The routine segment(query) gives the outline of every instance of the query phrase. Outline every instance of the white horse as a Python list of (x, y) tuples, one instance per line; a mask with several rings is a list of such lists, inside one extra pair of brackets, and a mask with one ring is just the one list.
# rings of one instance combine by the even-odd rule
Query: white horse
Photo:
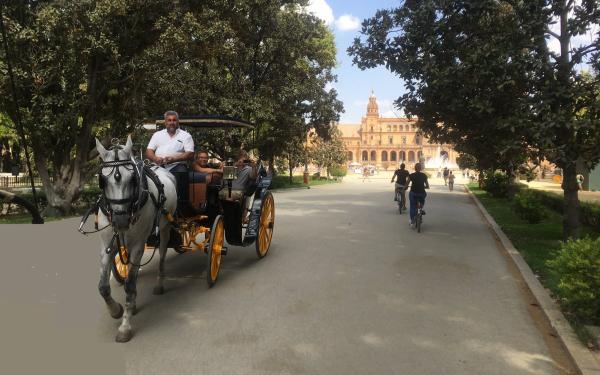
[[(116, 319), (122, 318), (116, 338), (116, 342), (127, 342), (132, 338), (133, 333), (130, 319), (136, 312), (136, 282), (145, 243), (150, 234), (155, 231), (158, 223), (160, 238), (159, 252), (160, 258), (158, 279), (153, 294), (163, 294), (164, 263), (171, 227), (167, 219), (168, 214), (173, 215), (177, 202), (175, 177), (165, 169), (156, 167), (152, 169), (163, 185), (164, 203), (160, 203), (161, 197), (160, 190), (148, 177), (144, 177), (143, 164), (136, 162), (133, 156), (131, 140), (129, 136), (125, 146), (116, 145), (107, 151), (96, 138), (96, 147), (103, 162), (100, 173), (100, 186), (102, 190), (103, 198), (98, 215), (98, 226), (103, 227), (109, 225), (112, 230), (106, 230), (101, 233), (101, 269), (99, 291), (105, 301), (111, 316)], [(117, 240), (127, 247), (129, 262), (129, 272), (124, 284), (126, 295), (125, 309), (111, 297), (110, 278), (111, 264), (117, 251), (116, 246)]]

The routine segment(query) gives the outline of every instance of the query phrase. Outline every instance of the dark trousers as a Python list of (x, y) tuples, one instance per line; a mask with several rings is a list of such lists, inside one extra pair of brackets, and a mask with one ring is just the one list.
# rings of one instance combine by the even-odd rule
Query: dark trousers
[(417, 211), (417, 202), (421, 202), (421, 207), (423, 208), (425, 203), (426, 193), (416, 193), (411, 191), (409, 194), (410, 208), (410, 217), (411, 221), (413, 221), (416, 215)]
[(188, 192), (189, 187), (189, 183), (188, 170), (186, 164), (178, 164), (173, 168), (169, 171), (174, 175), (176, 181), (177, 201), (177, 205), (178, 211), (182, 212), (181, 211), (189, 201)]

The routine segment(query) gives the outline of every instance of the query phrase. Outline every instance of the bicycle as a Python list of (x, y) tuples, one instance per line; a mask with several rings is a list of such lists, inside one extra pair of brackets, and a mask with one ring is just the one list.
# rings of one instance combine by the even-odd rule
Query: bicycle
[(396, 200), (398, 204), (398, 209), (400, 214), (402, 214), (404, 210), (405, 212), (406, 210), (406, 198), (405, 189), (402, 187), (396, 187)]
[(415, 227), (418, 233), (422, 232), (421, 231), (422, 219), (423, 214), (422, 213), (422, 207), (421, 202), (417, 201), (417, 212), (415, 217), (414, 220)]

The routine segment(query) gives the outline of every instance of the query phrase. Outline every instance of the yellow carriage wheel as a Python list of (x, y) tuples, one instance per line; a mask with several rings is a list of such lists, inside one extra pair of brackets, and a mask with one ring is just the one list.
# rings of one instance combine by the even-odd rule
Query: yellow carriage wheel
[(269, 192), (267, 192), (263, 199), (258, 230), (257, 238), (255, 243), (257, 256), (261, 258), (267, 255), (272, 240), (275, 215), (275, 209), (273, 195)]
[(210, 239), (208, 245), (207, 280), (208, 286), (211, 287), (216, 283), (220, 269), (223, 245), (224, 241), (224, 220), (222, 215), (218, 215), (215, 219), (210, 234)]
[(129, 271), (128, 252), (125, 247), (119, 246), (119, 251), (115, 256), (113, 260), (112, 268), (114, 277), (116, 281), (123, 285), (128, 275)]

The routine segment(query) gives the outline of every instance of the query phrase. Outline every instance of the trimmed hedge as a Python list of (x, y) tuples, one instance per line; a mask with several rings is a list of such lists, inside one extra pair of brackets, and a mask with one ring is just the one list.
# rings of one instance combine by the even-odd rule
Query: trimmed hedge
[(532, 224), (538, 223), (543, 219), (547, 217), (547, 212), (538, 195), (531, 191), (525, 190), (516, 195), (515, 196), (513, 202), (513, 208), (519, 217)]
[(491, 195), (496, 198), (504, 198), (508, 197), (509, 188), (508, 179), (504, 174), (496, 172), (497, 173), (491, 173), (486, 175), (483, 181), (483, 189), (487, 191)]
[[(582, 223), (591, 227), (597, 230), (600, 230), (600, 204), (580, 201), (580, 219)], [(559, 195), (544, 191), (534, 189), (530, 189), (540, 200), (543, 205), (552, 210), (562, 214), (564, 210), (564, 199)]]
[(600, 319), (600, 238), (592, 239), (588, 237), (574, 241), (563, 242), (556, 258), (547, 262), (549, 267), (559, 280), (558, 293), (561, 303), (567, 310), (585, 323), (599, 325)]

